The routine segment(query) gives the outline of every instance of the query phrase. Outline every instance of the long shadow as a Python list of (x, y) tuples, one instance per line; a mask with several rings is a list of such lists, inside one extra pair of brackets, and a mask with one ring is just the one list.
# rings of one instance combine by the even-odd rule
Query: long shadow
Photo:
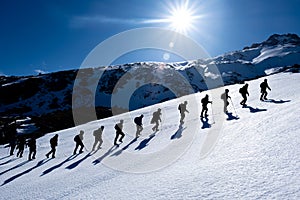
[(96, 152), (93, 153), (91, 152), (89, 153), (85, 156), (79, 160), (71, 164), (64, 169), (69, 169), (70, 170), (75, 168), (76, 167), (82, 162), (95, 153)]
[(67, 159), (60, 163), (44, 171), (40, 176), (43, 176), (62, 166), (64, 164), (76, 158), (79, 154), (75, 154), (77, 155), (72, 155), (67, 158)]
[(114, 156), (119, 156), (124, 150), (128, 149), (128, 147), (137, 141), (137, 138), (134, 138), (134, 139), (121, 149), (113, 154), (112, 153), (111, 157)]
[(0, 162), (0, 166), (3, 165), (7, 164), (18, 159), (19, 158), (13, 158), (5, 162), (1, 163)]
[(101, 163), (102, 160), (110, 154), (116, 149), (118, 148), (118, 145), (115, 145), (111, 147), (107, 152), (97, 159), (92, 162), (94, 165)]
[(286, 103), (292, 101), (290, 100), (279, 100), (270, 99), (263, 101), (266, 102), (278, 104), (281, 104)]
[(202, 125), (201, 129), (204, 129), (212, 127), (210, 126), (212, 125), (208, 123), (208, 119), (209, 118), (205, 117), (206, 118), (200, 117), (200, 119), (203, 125)]
[(187, 129), (185, 128), (187, 127), (183, 128), (182, 124), (180, 124), (176, 132), (172, 135), (170, 139), (173, 140), (174, 139), (178, 139), (182, 137), (182, 134), (183, 130)]
[(250, 106), (246, 105), (248, 106), (243, 106), (243, 108), (249, 108), (250, 112), (251, 113), (255, 113), (265, 111), (267, 111), (267, 109), (254, 108)]
[(7, 155), (7, 156), (0, 158), (0, 160), (2, 160), (6, 158), (10, 157), (10, 155)]
[(147, 146), (148, 146), (148, 143), (155, 137), (155, 133), (152, 134), (147, 138), (140, 142), (140, 144), (134, 149), (137, 150), (141, 150)]
[(10, 171), (22, 166), (31, 161), (26, 160), (28, 161), (25, 161), (15, 166), (0, 173), (0, 175), (4, 174)]
[(44, 159), (40, 161), (36, 164), (37, 165), (33, 167), (28, 169), (23, 172), (13, 176), (10, 178), (4, 181), (2, 185), (0, 186), (2, 186), (13, 181), (18, 178), (26, 174), (39, 167), (50, 161), (52, 159)]
[(233, 116), (233, 113), (229, 112), (226, 112), (227, 118), (228, 121), (233, 120), (237, 120), (240, 118), (237, 116)]

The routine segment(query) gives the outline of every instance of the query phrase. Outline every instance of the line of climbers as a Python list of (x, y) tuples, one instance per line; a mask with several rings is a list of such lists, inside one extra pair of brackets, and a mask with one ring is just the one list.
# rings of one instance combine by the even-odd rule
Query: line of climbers
[[(18, 150), (17, 157), (22, 157), (24, 150), (26, 144), (29, 148), (28, 160), (35, 159), (36, 153), (36, 139), (33, 137), (26, 141), (24, 136), (20, 136), (15, 144), (15, 140), (10, 143), (10, 155), (12, 155), (16, 146)], [(114, 145), (118, 145), (123, 142), (123, 138), (125, 137), (125, 133), (123, 131), (123, 126), (124, 120), (120, 120), (114, 127), (115, 133)], [(94, 142), (92, 147), (92, 151), (96, 151), (100, 149), (103, 142), (102, 135), (104, 130), (104, 126), (99, 127), (101, 128), (96, 129), (93, 133), (94, 138)], [(161, 117), (162, 113), (159, 107), (152, 115), (150, 123), (154, 125), (152, 129), (155, 133), (159, 131), (159, 122), (162, 122)], [(83, 139), (84, 131), (80, 129), (80, 133), (74, 137), (75, 147), (73, 154), (77, 154), (77, 150), (80, 146), (80, 148), (78, 153), (82, 153), (84, 148)], [(140, 136), (143, 129), (143, 119), (144, 115), (136, 116), (133, 121), (136, 126), (136, 139)], [(46, 155), (47, 159), (52, 153), (52, 158), (55, 158), (56, 148), (58, 144), (58, 133), (50, 139), (50, 145), (51, 149)], [(208, 94), (201, 100), (202, 105), (201, 118), (208, 118), (208, 104), (213, 102), (209, 100)], [(180, 114), (180, 125), (184, 124), (185, 113), (190, 113), (187, 109), (187, 100), (177, 106)], [(260, 84), (261, 92), (260, 100), (262, 101), (267, 100), (267, 89), (271, 90), (267, 82), (267, 79), (263, 79), (265, 80)], [(249, 95), (248, 88), (248, 83), (239, 89), (240, 95), (241, 93), (243, 99), (240, 103), (241, 105), (246, 106), (247, 98)], [(225, 92), (221, 96), (221, 98), (224, 102), (224, 112), (227, 113), (227, 108), (229, 104), (228, 99), (232, 99), (229, 95), (229, 90), (225, 88)]]

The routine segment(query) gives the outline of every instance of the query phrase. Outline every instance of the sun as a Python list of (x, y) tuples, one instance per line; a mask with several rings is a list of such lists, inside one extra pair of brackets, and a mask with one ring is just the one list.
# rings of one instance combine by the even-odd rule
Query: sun
[(172, 16), (170, 18), (170, 22), (171, 22), (170, 26), (176, 30), (180, 32), (184, 32), (188, 30), (192, 25), (193, 21), (193, 19), (191, 15), (188, 10), (184, 8), (179, 8), (181, 9), (177, 9), (172, 12)]
[(171, 6), (170, 11), (170, 17), (169, 15), (168, 20), (170, 23), (170, 27), (176, 31), (181, 33), (185, 33), (185, 34), (189, 31), (194, 28), (194, 24), (197, 17), (195, 14), (195, 11), (188, 5), (188, 1), (186, 1), (186, 3), (179, 5)]

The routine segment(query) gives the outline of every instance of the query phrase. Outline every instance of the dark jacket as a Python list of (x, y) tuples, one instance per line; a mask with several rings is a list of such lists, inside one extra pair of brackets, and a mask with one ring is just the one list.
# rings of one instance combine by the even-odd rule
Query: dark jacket
[(261, 92), (266, 92), (267, 89), (271, 90), (267, 82), (263, 81), (265, 82), (263, 82), (260, 84)]
[(74, 138), (74, 140), (75, 142), (83, 145), (82, 138), (81, 139), (80, 135), (76, 135)]
[(27, 144), (29, 148), (29, 149), (34, 150), (36, 150), (36, 140), (33, 138), (32, 138), (28, 140)]
[(114, 127), (117, 133), (122, 132), (123, 126), (123, 124), (121, 123), (119, 123), (114, 126), (116, 127)]
[(24, 150), (25, 144), (26, 142), (24, 137), (22, 137), (18, 139), (17, 148), (21, 150)]
[(51, 147), (56, 147), (58, 142), (58, 137), (55, 136), (50, 139), (50, 143)]
[(139, 116), (139, 117), (134, 118), (134, 121), (136, 125), (141, 126), (142, 126), (142, 122), (143, 116)]
[(201, 101), (203, 107), (207, 107), (208, 102), (209, 103), (213, 103), (210, 101), (209, 102), (209, 97), (207, 96), (205, 96)]
[(248, 95), (249, 97), (248, 89), (248, 85), (245, 85), (241, 88), (240, 88), (239, 92), (244, 96)]
[(102, 138), (102, 131), (103, 133), (102, 129), (98, 129), (94, 131), (93, 134), (96, 140), (101, 140)]
[(185, 113), (183, 112), (187, 111), (186, 106), (186, 104), (182, 103), (180, 104), (179, 104), (178, 108), (180, 112), (181, 113)]

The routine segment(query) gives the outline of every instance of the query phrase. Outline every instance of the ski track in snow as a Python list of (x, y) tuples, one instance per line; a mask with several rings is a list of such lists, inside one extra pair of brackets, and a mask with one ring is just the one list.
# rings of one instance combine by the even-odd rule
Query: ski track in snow
[[(114, 136), (114, 124), (118, 122), (121, 116), (109, 118), (77, 127), (49, 134), (37, 140), (37, 159), (27, 163), (28, 149), (25, 149), (23, 158), (7, 157), (8, 149), (0, 145), (0, 177), (1, 199), (300, 199), (300, 141), (299, 136), (300, 122), (300, 95), (299, 90), (300, 74), (281, 73), (267, 77), (269, 84), (272, 89), (267, 96), (275, 102), (259, 102), (259, 84), (265, 78), (249, 81), (249, 94), (248, 103), (249, 107), (243, 109), (239, 104), (241, 98), (238, 92), (240, 84), (228, 86), (235, 107), (239, 118), (224, 121), (219, 137), (211, 153), (203, 158), (200, 154), (203, 142), (207, 136), (212, 133), (210, 128), (201, 129), (202, 123), (199, 117), (200, 106), (195, 109), (190, 102), (186, 108), (191, 112), (186, 115), (186, 122), (183, 126), (181, 134), (175, 135), (179, 125), (178, 103), (190, 98), (196, 98), (200, 101), (204, 94), (200, 93), (180, 99), (173, 100), (140, 110), (135, 111), (125, 118), (124, 127), (125, 136), (124, 141), (118, 148), (111, 149)], [(147, 155), (164, 150), (170, 144), (178, 144), (183, 141), (188, 141), (188, 137), (193, 137), (192, 143), (184, 149), (180, 157), (168, 165), (155, 171), (142, 173), (132, 173), (119, 171), (109, 167), (103, 162), (110, 159), (118, 161), (126, 153), (134, 153), (142, 155)], [(103, 135), (104, 139), (103, 148), (92, 155), (88, 154), (93, 141), (92, 133), (100, 124), (105, 126)], [(152, 114), (158, 107), (162, 108), (162, 120), (166, 122), (162, 125), (161, 130), (151, 139), (151, 128), (149, 124)], [(74, 147), (73, 138), (81, 129), (85, 130), (84, 142), (86, 146), (85, 152), (69, 160)], [(141, 137), (134, 141), (135, 127), (132, 122), (132, 118), (144, 112), (144, 130)], [(57, 149), (57, 157), (53, 159), (46, 159), (44, 155), (50, 150), (49, 140), (55, 133), (59, 133), (59, 145)], [(213, 128), (212, 119), (210, 115), (208, 122)], [(235, 114), (231, 104), (228, 109)], [(151, 158), (144, 161), (151, 165)], [(143, 148), (135, 150), (141, 143)], [(134, 162), (132, 166), (140, 164)], [(200, 127), (195, 129), (195, 124)], [(125, 164), (120, 161), (119, 165)]]

